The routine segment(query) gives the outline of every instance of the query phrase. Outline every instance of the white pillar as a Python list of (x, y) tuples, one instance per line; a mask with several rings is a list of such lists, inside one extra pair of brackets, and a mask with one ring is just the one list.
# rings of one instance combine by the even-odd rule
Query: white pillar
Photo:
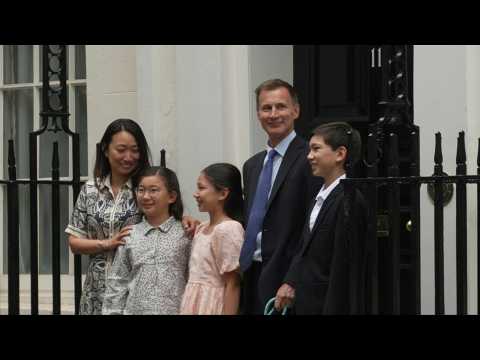
[(249, 47), (241, 45), (228, 45), (222, 47), (221, 52), (222, 60), (223, 118), (224, 160), (235, 165), (241, 170), (244, 162), (251, 156), (250, 145), (250, 136), (252, 127), (255, 125), (251, 120), (251, 87), (249, 73)]
[(100, 45), (87, 45), (86, 51), (87, 86), (88, 144), (88, 163), (89, 175), (92, 176), (92, 170), (95, 160), (95, 149), (109, 123), (117, 118), (128, 118), (137, 119), (137, 112), (136, 55), (135, 46), (129, 45), (106, 46)]
[(196, 188), (196, 182), (200, 172), (203, 168), (214, 162), (224, 161), (223, 117), (222, 68), (221, 46), (214, 45), (210, 46), (198, 46), (181, 45), (176, 46), (177, 122), (178, 135), (177, 144), (178, 167), (177, 172), (182, 190), (185, 208), (186, 212), (202, 219), (208, 219), (204, 214), (199, 214), (192, 195)]
[(143, 129), (152, 153), (152, 160), (154, 165), (160, 165), (160, 149), (166, 149), (166, 165), (174, 171), (178, 167), (177, 148), (176, 87), (176, 55), (175, 46), (153, 45), (138, 45), (136, 49), (137, 61), (137, 82), (138, 120)]

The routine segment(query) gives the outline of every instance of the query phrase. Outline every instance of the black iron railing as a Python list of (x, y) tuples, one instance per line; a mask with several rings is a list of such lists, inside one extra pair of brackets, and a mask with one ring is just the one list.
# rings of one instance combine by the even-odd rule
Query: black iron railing
[[(73, 188), (73, 208), (83, 183), (80, 178), (80, 135), (70, 130), (68, 124), (69, 114), (68, 110), (67, 65), (67, 50), (65, 45), (43, 45), (43, 73), (41, 124), (40, 129), (29, 134), (30, 179), (16, 179), (16, 164), (13, 139), (8, 142), (8, 179), (4, 180), (0, 179), (0, 185), (6, 185), (7, 191), (7, 208), (8, 228), (7, 232), (8, 264), (8, 314), (19, 314), (20, 310), (19, 223), (19, 208), (24, 205), (19, 203), (19, 186), (27, 186), (30, 194), (30, 271), (31, 314), (39, 314), (39, 291), (38, 280), (39, 276), (38, 243), (39, 224), (38, 219), (38, 185), (49, 185), (51, 189), (51, 199), (52, 251), (52, 314), (61, 314), (61, 288), (60, 249), (61, 233), (65, 230), (60, 228), (60, 188), (65, 186)], [(65, 133), (72, 139), (72, 176), (70, 180), (60, 180), (58, 142), (53, 142), (51, 175), (50, 179), (38, 179), (38, 138), (47, 131)], [(74, 284), (75, 314), (79, 314), (79, 306), (82, 287), (82, 272), (81, 255), (74, 255)], [(166, 167), (165, 150), (160, 151), (160, 165)], [(45, 151), (51, 149), (41, 149)]]
[[(480, 138), (479, 147), (477, 175), (466, 175), (465, 132), (459, 132), (457, 144), (457, 167), (456, 176), (448, 176), (443, 171), (443, 161), (440, 132), (436, 134), (434, 175), (427, 177), (418, 176), (418, 166), (416, 162), (411, 163), (411, 176), (399, 176), (397, 171), (399, 160), (397, 154), (398, 144), (395, 133), (389, 135), (390, 157), (387, 177), (374, 177), (378, 173), (376, 157), (377, 151), (375, 133), (369, 133), (366, 157), (370, 166), (368, 178), (348, 178), (343, 181), (347, 193), (345, 214), (348, 224), (350, 215), (351, 202), (355, 200), (354, 189), (360, 189), (369, 204), (369, 215), (367, 237), (367, 292), (365, 297), (367, 313), (379, 314), (379, 294), (378, 239), (377, 231), (378, 217), (378, 198), (381, 191), (385, 191), (388, 199), (387, 215), (389, 235), (387, 241), (391, 259), (389, 275), (390, 291), (388, 291), (392, 314), (401, 314), (400, 301), (402, 295), (400, 289), (400, 272), (402, 265), (400, 258), (401, 251), (400, 242), (400, 205), (399, 186), (407, 186), (410, 193), (411, 209), (410, 234), (414, 258), (412, 264), (416, 277), (413, 285), (416, 290), (416, 313), (420, 314), (420, 185), (429, 184), (434, 188), (434, 229), (435, 314), (445, 314), (444, 275), (444, 207), (449, 184), (455, 184), (456, 196), (456, 284), (457, 314), (462, 315), (468, 313), (467, 290), (467, 206), (466, 188), (467, 184), (477, 184), (477, 219), (480, 215)], [(418, 134), (414, 130), (411, 134), (412, 158), (418, 153)], [(360, 293), (351, 291), (352, 304), (358, 304)], [(480, 232), (477, 232), (477, 246), (480, 246)]]

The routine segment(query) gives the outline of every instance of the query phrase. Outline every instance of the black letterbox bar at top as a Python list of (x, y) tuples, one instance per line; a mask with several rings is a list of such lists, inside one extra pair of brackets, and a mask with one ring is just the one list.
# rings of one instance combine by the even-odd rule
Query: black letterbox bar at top
[[(466, 184), (458, 181), (456, 188), (456, 255), (457, 265), (456, 269), (457, 281), (457, 314), (462, 315), (466, 314), (468, 310), (467, 307), (467, 237), (466, 230), (467, 226), (466, 211), (467, 202), (466, 191)], [(465, 138), (465, 133), (461, 131), (457, 140), (457, 155), (456, 160), (457, 164), (456, 175), (466, 175), (466, 161)]]
[[(400, 315), (400, 245), (399, 241), (400, 235), (400, 189), (398, 184), (394, 183), (388, 185), (388, 210), (391, 226), (390, 232), (391, 256), (391, 271), (392, 293), (392, 313), (396, 315)], [(395, 177), (399, 175), (399, 168), (398, 139), (397, 135), (392, 133), (389, 137), (389, 143), (390, 163), (388, 169), (388, 176)]]
[[(435, 314), (441, 315), (445, 314), (444, 292), (444, 222), (444, 217), (442, 195), (442, 183), (440, 179), (434, 185), (435, 192), (434, 203), (434, 235), (435, 243), (434, 247), (435, 255), (434, 257), (435, 261)], [(434, 173), (437, 177), (443, 173), (443, 161), (441, 139), (441, 133), (435, 133), (435, 150), (434, 160), (435, 162)]]
[[(412, 208), (411, 211), (411, 235), (412, 243), (411, 248), (413, 251), (414, 256), (412, 265), (414, 269), (415, 278), (414, 279), (415, 303), (415, 314), (418, 315), (421, 313), (421, 275), (420, 260), (421, 260), (420, 233), (420, 183), (413, 183), (410, 187), (410, 196)], [(418, 162), (419, 156), (419, 138), (418, 127), (410, 133), (411, 145), (410, 162), (411, 160), (410, 173), (411, 176), (419, 176), (419, 166)]]
[(54, 142), (53, 145), (52, 170), (52, 177), (53, 181), (52, 188), (52, 280), (53, 302), (53, 314), (56, 315), (60, 314), (61, 310), (60, 301), (60, 237), (59, 229), (60, 217), (60, 201), (59, 184), (56, 182), (59, 178), (59, 165), (58, 142)]
[(38, 197), (37, 181), (38, 177), (37, 170), (37, 137), (35, 133), (30, 133), (29, 137), (30, 161), (30, 241), (30, 264), (31, 269), (30, 273), (31, 311), (32, 316), (39, 314), (38, 297), (39, 297), (38, 292), (38, 213), (37, 209)]
[[(371, 256), (367, 264), (370, 293), (369, 302), (370, 309), (366, 308), (370, 313), (375, 315), (379, 313), (379, 302), (378, 279), (378, 249), (377, 226), (377, 206), (378, 202), (377, 193), (377, 185), (374, 183), (369, 183), (367, 187), (367, 202), (370, 208), (368, 224), (368, 240), (367, 245)], [(378, 177), (378, 160), (377, 141), (375, 129), (374, 128), (370, 130), (367, 142), (367, 151), (368, 177)]]
[(13, 140), (8, 140), (8, 165), (9, 181), (7, 185), (7, 202), (8, 210), (7, 214), (8, 220), (8, 238), (7, 242), (8, 264), (8, 315), (18, 315), (20, 311), (19, 300), (19, 225), (18, 221), (19, 217), (19, 209), (18, 186), (16, 182), (16, 166)]
[[(477, 184), (477, 264), (480, 264), (480, 184)], [(480, 266), (477, 265), (477, 314), (480, 314)], [(480, 137), (478, 140), (477, 167), (477, 175), (480, 175)]]

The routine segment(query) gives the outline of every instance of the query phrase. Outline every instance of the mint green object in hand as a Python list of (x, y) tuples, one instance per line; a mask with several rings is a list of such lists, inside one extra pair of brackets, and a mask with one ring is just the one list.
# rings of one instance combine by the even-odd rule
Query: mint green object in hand
[[(276, 298), (274, 297), (267, 302), (267, 303), (264, 310), (264, 315), (272, 315), (274, 311), (274, 303)], [(282, 310), (281, 315), (285, 315), (287, 314), (288, 306), (287, 304)]]

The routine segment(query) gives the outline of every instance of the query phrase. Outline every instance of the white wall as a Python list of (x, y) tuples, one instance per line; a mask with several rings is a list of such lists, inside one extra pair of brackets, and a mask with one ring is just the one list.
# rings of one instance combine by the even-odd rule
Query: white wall
[[(476, 160), (476, 144), (473, 139), (479, 137), (478, 122), (480, 113), (478, 103), (480, 97), (478, 64), (480, 59), (478, 47), (439, 45), (416, 45), (414, 49), (414, 111), (415, 123), (420, 126), (420, 147), (421, 176), (429, 176), (433, 174), (435, 139), (434, 134), (439, 131), (442, 133), (443, 157), (444, 171), (450, 175), (455, 175), (456, 163), (456, 147), (458, 132), (465, 130), (468, 150), (467, 154), (468, 172), (473, 174), (473, 164)], [(421, 197), (421, 251), (422, 313), (431, 314), (435, 313), (434, 270), (434, 219), (433, 204), (427, 194), (426, 186), (422, 186)], [(447, 314), (456, 314), (456, 272), (455, 193), (453, 200), (444, 209), (445, 224), (444, 241), (445, 263), (445, 310)], [(468, 250), (469, 313), (476, 313), (475, 281), (476, 259), (475, 253), (476, 223), (472, 217), (476, 204), (469, 195)], [(469, 187), (468, 194), (471, 195), (473, 190)]]
[[(467, 161), (467, 174), (477, 174), (477, 162), (480, 133), (480, 46), (476, 45), (466, 46), (466, 62), (467, 67), (466, 71), (467, 89), (467, 130), (466, 135)], [(467, 188), (468, 214), (467, 220), (468, 252), (468, 282), (469, 286), (468, 301), (469, 314), (478, 314), (477, 303), (477, 268), (478, 264), (477, 253), (477, 205), (476, 186), (470, 184)]]

